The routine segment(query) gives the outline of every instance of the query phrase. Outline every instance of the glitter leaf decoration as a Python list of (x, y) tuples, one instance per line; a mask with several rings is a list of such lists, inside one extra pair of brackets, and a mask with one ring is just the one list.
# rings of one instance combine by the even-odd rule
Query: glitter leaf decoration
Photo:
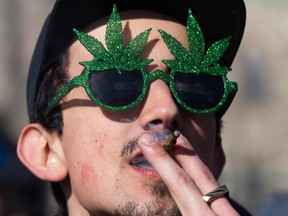
[(73, 30), (76, 35), (81, 43), (84, 44), (85, 48), (95, 57), (99, 59), (102, 59), (108, 62), (112, 61), (111, 60), (111, 56), (110, 55), (101, 42), (95, 38), (85, 33), (81, 32), (74, 28)]
[(200, 64), (205, 51), (205, 43), (203, 35), (201, 32), (201, 29), (198, 23), (194, 17), (193, 18), (192, 12), (193, 11), (189, 10), (189, 14), (187, 24), (187, 32), (189, 47), (189, 49), (193, 59), (194, 59), (194, 62), (198, 67)]
[(160, 29), (158, 30), (162, 37), (170, 52), (175, 56), (176, 60), (162, 60), (168, 67), (175, 71), (186, 73), (195, 73), (197, 74), (201, 72), (216, 76), (220, 76), (225, 75), (231, 70), (231, 68), (219, 65), (218, 62), (221, 58), (227, 49), (229, 45), (230, 37), (220, 40), (216, 42), (209, 47), (205, 54), (205, 41), (200, 27), (198, 23), (191, 13), (193, 12), (189, 9), (188, 19), (187, 24), (187, 34), (189, 46), (189, 51), (173, 36)]
[(191, 58), (191, 56), (184, 46), (175, 38), (169, 34), (164, 31), (160, 29), (157, 31), (159, 31), (165, 43), (172, 54), (178, 59), (185, 59), (192, 60), (193, 62), (193, 58)]
[(121, 54), (123, 50), (122, 35), (122, 28), (121, 19), (119, 13), (117, 12), (116, 5), (114, 5), (112, 14), (111, 14), (109, 22), (107, 24), (105, 38), (106, 44), (108, 49), (110, 53), (113, 53), (114, 60), (116, 61), (120, 60)]
[(75, 29), (73, 30), (76, 34), (80, 42), (94, 57), (93, 61), (81, 62), (79, 63), (89, 70), (94, 70), (101, 71), (99, 70), (117, 69), (120, 74), (122, 70), (131, 71), (144, 67), (153, 61), (152, 59), (139, 59), (138, 56), (143, 52), (149, 36), (151, 29), (148, 29), (138, 35), (130, 41), (126, 48), (124, 48), (123, 43), (123, 36), (121, 19), (116, 7), (114, 4), (112, 13), (107, 24), (105, 35), (105, 41), (107, 48), (107, 50), (104, 46), (100, 41), (93, 37), (83, 32), (79, 31)]
[(151, 28), (150, 28), (136, 36), (127, 46), (123, 53), (121, 60), (121, 62), (130, 61), (128, 60), (134, 59), (143, 52), (147, 41), (150, 33), (151, 32)]
[(207, 67), (215, 62), (219, 61), (225, 51), (227, 50), (231, 36), (227, 38), (223, 39), (215, 43), (210, 47), (208, 49), (206, 54), (203, 58), (203, 60), (201, 66), (203, 67)]

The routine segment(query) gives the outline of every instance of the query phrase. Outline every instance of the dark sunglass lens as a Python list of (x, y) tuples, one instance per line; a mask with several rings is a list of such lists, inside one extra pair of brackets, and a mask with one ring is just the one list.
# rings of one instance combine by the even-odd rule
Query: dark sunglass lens
[(122, 71), (121, 74), (116, 70), (105, 70), (107, 71), (99, 72), (95, 71), (90, 73), (90, 77), (89, 82), (91, 89), (96, 98), (97, 98), (103, 103), (110, 106), (119, 107), (125, 106), (130, 104), (136, 100), (139, 96), (143, 88), (143, 77), (141, 71), (132, 71), (126, 72)]
[(221, 100), (223, 96), (224, 92), (224, 86), (222, 77), (218, 76), (213, 76), (203, 73), (198, 74), (193, 74), (175, 73), (175, 87), (178, 95), (181, 100), (192, 108), (201, 110), (208, 109), (215, 107)]

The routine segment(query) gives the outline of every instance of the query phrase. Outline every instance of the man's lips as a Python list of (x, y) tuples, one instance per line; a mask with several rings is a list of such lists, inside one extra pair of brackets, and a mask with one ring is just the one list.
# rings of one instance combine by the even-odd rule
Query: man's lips
[(130, 161), (130, 165), (133, 166), (143, 169), (147, 169), (154, 170), (154, 169), (151, 165), (146, 159), (143, 155), (139, 155), (135, 157)]
[(146, 159), (143, 154), (138, 154), (138, 155), (132, 158), (129, 164), (133, 169), (133, 170), (137, 172), (143, 176), (145, 176), (151, 178), (155, 180), (160, 180), (161, 178), (157, 172), (154, 168)]
[[(138, 147), (138, 142), (141, 137), (144, 133), (139, 136), (139, 137), (132, 139), (131, 139), (127, 142), (125, 144), (121, 152), (121, 157), (128, 159), (129, 163), (130, 166), (135, 170), (145, 175), (154, 176), (159, 176), (157, 172), (154, 168), (147, 160), (141, 152), (139, 148)], [(160, 125), (152, 125), (149, 132), (148, 132), (156, 142), (160, 145), (162, 145), (166, 143), (166, 145), (172, 145), (171, 149), (168, 149), (169, 151), (170, 152), (176, 143), (176, 139), (180, 136), (180, 132), (176, 131), (172, 132), (171, 130), (167, 129)], [(175, 132), (177, 132), (176, 136)]]

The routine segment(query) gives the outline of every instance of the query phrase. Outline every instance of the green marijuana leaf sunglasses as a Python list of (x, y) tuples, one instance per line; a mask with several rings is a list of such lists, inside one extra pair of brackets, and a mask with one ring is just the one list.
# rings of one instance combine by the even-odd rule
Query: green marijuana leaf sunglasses
[(93, 60), (86, 62), (80, 62), (85, 68), (82, 74), (73, 78), (72, 80), (65, 84), (62, 88), (50, 102), (46, 110), (46, 115), (59, 103), (66, 94), (70, 92), (73, 88), (81, 86), (85, 88), (87, 94), (93, 102), (105, 109), (113, 111), (121, 111), (133, 108), (142, 101), (146, 94), (150, 83), (158, 79), (165, 81), (170, 88), (175, 100), (183, 107), (192, 113), (201, 114), (206, 114), (215, 112), (225, 103), (230, 92), (237, 91), (237, 83), (227, 80), (227, 73), (233, 69), (221, 66), (218, 62), (228, 48), (230, 37), (217, 41), (205, 51), (205, 41), (200, 26), (192, 15), (191, 9), (189, 11), (187, 25), (187, 31), (189, 46), (189, 51), (174, 37), (162, 30), (158, 30), (171, 53), (176, 57), (172, 60), (161, 60), (171, 70), (169, 74), (159, 70), (148, 73), (146, 70), (147, 65), (151, 63), (154, 59), (140, 59), (138, 57), (143, 51), (148, 39), (151, 29), (148, 29), (138, 35), (124, 48), (122, 38), (122, 25), (120, 16), (114, 4), (113, 11), (107, 24), (106, 31), (105, 40), (107, 47), (107, 51), (102, 43), (95, 38), (83, 32), (73, 29), (82, 45), (94, 56)]

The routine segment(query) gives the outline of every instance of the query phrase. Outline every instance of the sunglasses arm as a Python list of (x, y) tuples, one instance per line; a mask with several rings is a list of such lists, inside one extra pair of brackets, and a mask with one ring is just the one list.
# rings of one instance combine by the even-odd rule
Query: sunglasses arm
[(62, 88), (49, 103), (45, 111), (45, 115), (48, 115), (55, 106), (62, 100), (64, 96), (68, 93), (74, 88), (78, 86), (84, 86), (85, 88), (86, 84), (85, 77), (80, 75), (75, 77), (70, 81), (63, 86)]

